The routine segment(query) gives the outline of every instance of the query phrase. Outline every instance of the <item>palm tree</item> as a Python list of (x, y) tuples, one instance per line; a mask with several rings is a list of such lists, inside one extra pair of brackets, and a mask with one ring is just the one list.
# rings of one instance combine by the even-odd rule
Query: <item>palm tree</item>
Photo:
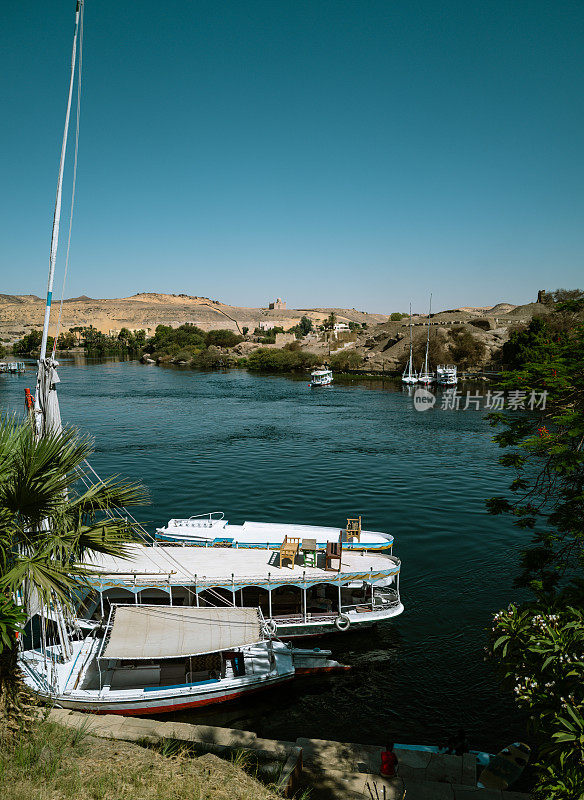
[(72, 428), (37, 438), (30, 424), (0, 417), (0, 713), (9, 714), (17, 710), (20, 681), (17, 664), (18, 646), (18, 623), (23, 622), (32, 597), (44, 604), (56, 601), (69, 606), (73, 590), (83, 583), (91, 571), (78, 565), (91, 552), (122, 555), (126, 552), (126, 544), (137, 538), (137, 526), (115, 514), (125, 507), (147, 503), (147, 490), (141, 485), (120, 480), (118, 476), (94, 483), (89, 481), (85, 463), (92, 451), (92, 440)]

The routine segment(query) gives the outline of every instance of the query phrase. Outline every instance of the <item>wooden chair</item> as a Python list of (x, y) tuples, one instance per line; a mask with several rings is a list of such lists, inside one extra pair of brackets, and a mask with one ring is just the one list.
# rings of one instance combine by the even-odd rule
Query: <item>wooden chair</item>
[(347, 519), (346, 536), (346, 540), (349, 541), (352, 539), (357, 539), (360, 543), (361, 529), (361, 515), (357, 518), (353, 519), (349, 518)]
[(294, 569), (295, 560), (300, 544), (300, 538), (297, 538), (285, 536), (284, 540), (280, 548), (279, 555), (279, 566), (282, 567), (283, 560), (290, 559), (292, 563), (292, 569)]
[[(327, 542), (325, 566), (325, 571), (341, 571), (342, 555), (342, 542), (340, 536), (338, 542)], [(338, 560), (338, 569), (336, 569), (331, 565), (334, 560)]]
[(301, 545), (301, 549), (303, 557), (303, 565), (317, 567), (317, 546), (316, 539), (303, 539)]

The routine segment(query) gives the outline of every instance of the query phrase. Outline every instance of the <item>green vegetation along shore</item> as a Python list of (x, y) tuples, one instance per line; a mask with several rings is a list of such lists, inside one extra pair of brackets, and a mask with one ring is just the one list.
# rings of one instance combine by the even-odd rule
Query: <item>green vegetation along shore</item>
[(513, 473), (507, 496), (493, 497), (487, 503), (489, 513), (510, 515), (518, 528), (531, 532), (531, 542), (522, 555), (518, 586), (528, 589), (533, 599), (521, 604), (513, 603), (496, 614), (492, 622), (489, 649), (506, 687), (529, 717), (531, 732), (537, 744), (537, 783), (532, 796), (538, 800), (576, 800), (584, 795), (584, 293), (578, 292), (556, 305), (552, 314), (534, 318), (528, 326), (514, 332), (506, 346), (505, 358), (514, 368), (501, 376), (500, 388), (530, 396), (531, 392), (546, 392), (546, 406), (531, 414), (512, 412), (493, 413), (489, 419), (498, 430), (495, 439), (504, 452), (499, 461)]

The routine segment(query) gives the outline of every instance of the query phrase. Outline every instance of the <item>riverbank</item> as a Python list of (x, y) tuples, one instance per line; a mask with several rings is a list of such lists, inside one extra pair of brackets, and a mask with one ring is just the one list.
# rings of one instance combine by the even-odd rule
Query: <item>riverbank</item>
[[(428, 752), (398, 744), (395, 749), (398, 762), (398, 775), (389, 779), (380, 777), (382, 744), (359, 744), (301, 737), (292, 742), (259, 739), (254, 733), (240, 730), (110, 715), (100, 716), (83, 714), (62, 709), (52, 709), (49, 720), (84, 737), (99, 737), (107, 750), (112, 739), (123, 747), (132, 741), (179, 759), (179, 775), (190, 764), (213, 773), (216, 789), (213, 798), (222, 798), (221, 789), (232, 792), (228, 795), (236, 800), (243, 783), (250, 799), (264, 797), (261, 791), (268, 784), (267, 800), (271, 792), (278, 797), (308, 795), (316, 800), (357, 800), (367, 796), (368, 788), (388, 800), (402, 800), (406, 795), (413, 800), (469, 800), (469, 794), (475, 800), (527, 800), (527, 796), (516, 792), (479, 790), (476, 785), (480, 769), (475, 756), (468, 753), (461, 756)], [(253, 778), (261, 776), (264, 786), (250, 786), (250, 770)], [(194, 791), (194, 797), (201, 799), (206, 796)], [(216, 757), (230, 762), (227, 766)]]
[(279, 795), (248, 774), (238, 765), (209, 754), (194, 758), (177, 748), (155, 749), (124, 741), (96, 737), (89, 732), (90, 724), (68, 728), (51, 721), (41, 719), (32, 723), (12, 739), (0, 742), (0, 786), (4, 800), (22, 800), (33, 797), (39, 800), (94, 800), (99, 797), (114, 800), (246, 800), (275, 800)]

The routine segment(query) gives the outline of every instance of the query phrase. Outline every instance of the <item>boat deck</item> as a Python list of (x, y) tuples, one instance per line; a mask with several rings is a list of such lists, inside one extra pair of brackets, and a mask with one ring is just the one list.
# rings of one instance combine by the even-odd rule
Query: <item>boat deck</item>
[[(171, 519), (166, 527), (156, 529), (159, 534), (177, 535), (212, 540), (216, 538), (223, 538), (227, 541), (237, 543), (238, 547), (265, 545), (272, 548), (279, 547), (285, 536), (316, 539), (320, 547), (325, 546), (327, 541), (338, 541), (339, 535), (342, 531), (338, 528), (323, 526), (288, 523), (273, 523), (246, 521), (241, 525), (230, 523), (223, 519), (210, 521), (197, 518), (191, 519)], [(395, 539), (392, 535), (378, 531), (362, 530), (359, 540), (355, 539), (343, 544), (349, 549), (390, 549)]]
[(325, 569), (325, 553), (319, 553), (317, 561), (318, 566), (306, 566), (299, 563), (302, 557), (297, 557), (293, 570), (289, 560), (279, 567), (279, 552), (260, 549), (200, 548), (164, 546), (148, 547), (140, 545), (130, 545), (128, 559), (101, 555), (95, 555), (89, 563), (103, 575), (89, 579), (96, 588), (106, 588), (116, 585), (130, 586), (181, 585), (196, 583), (197, 587), (218, 586), (262, 585), (269, 582), (273, 585), (362, 580), (372, 577), (378, 580), (397, 574), (400, 569), (400, 560), (392, 556), (362, 551), (358, 552), (343, 552), (340, 572)]

